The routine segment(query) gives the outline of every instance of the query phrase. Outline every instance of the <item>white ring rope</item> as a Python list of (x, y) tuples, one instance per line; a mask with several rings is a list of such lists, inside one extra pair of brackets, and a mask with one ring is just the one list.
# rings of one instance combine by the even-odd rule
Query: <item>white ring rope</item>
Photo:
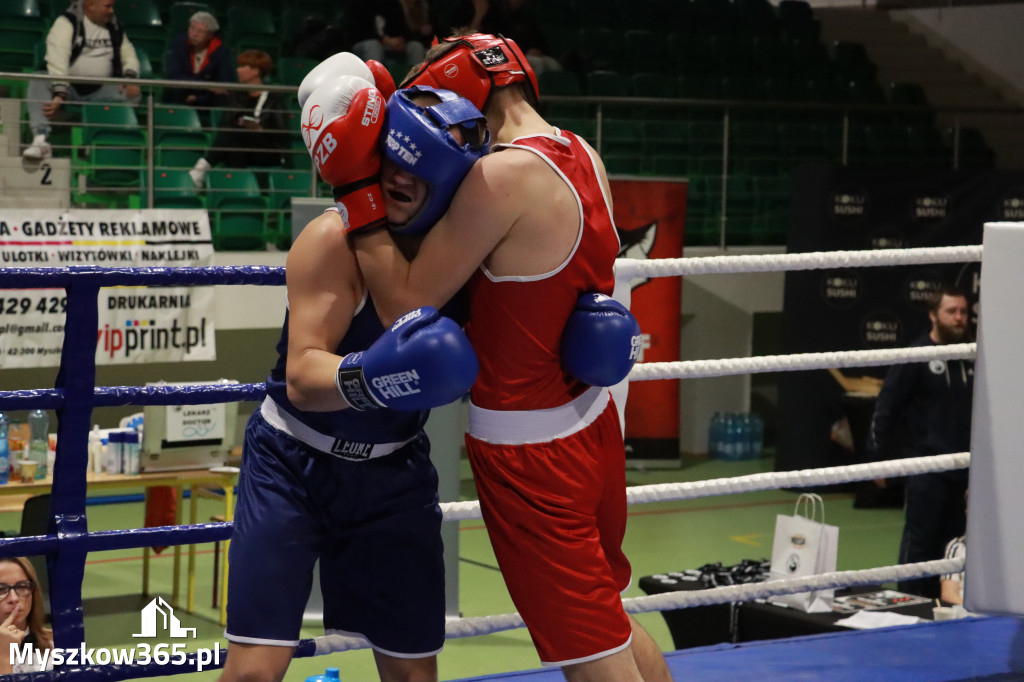
[(671, 259), (620, 259), (616, 261), (615, 274), (617, 280), (628, 280), (640, 277), (660, 277), (708, 274), (726, 274), (882, 266), (974, 262), (982, 261), (982, 245), (935, 247), (779, 254), (719, 256)]
[(960, 343), (933, 346), (853, 351), (840, 351), (719, 359), (635, 364), (629, 375), (629, 381), (727, 376), (739, 374), (852, 367), (879, 366), (936, 360), (974, 359), (976, 355), (976, 343)]
[(903, 476), (968, 468), (971, 454), (965, 452), (850, 465), (779, 472), (762, 473), (736, 477), (667, 484), (656, 484), (627, 488), (627, 503), (632, 504), (691, 499), (720, 495), (788, 488), (797, 488)]
[[(622, 600), (625, 612), (635, 614), (725, 603), (752, 601), (778, 595), (858, 585), (878, 584), (888, 582), (963, 571), (964, 557), (915, 563), (857, 570), (831, 572), (804, 577), (734, 585), (698, 590), (671, 592)], [(457, 638), (484, 635), (524, 627), (523, 620), (517, 612), (487, 616), (455, 619), (446, 623), (446, 638)], [(316, 638), (316, 655), (326, 654), (368, 647), (364, 639), (337, 635), (326, 635)]]
[[(754, 474), (736, 477), (677, 483), (657, 484), (627, 488), (627, 503), (631, 504), (691, 499), (720, 495), (787, 488), (816, 486), (968, 468), (971, 454), (964, 452), (842, 466)], [(473, 501), (441, 503), (444, 521), (481, 519), (479, 501)]]
[[(616, 278), (625, 281), (633, 278), (708, 274), (739, 273), (981, 261), (982, 246), (928, 248), (771, 255), (724, 256), (701, 258), (642, 260), (622, 259), (616, 260)], [(970, 461), (970, 452), (832, 467), (769, 473), (692, 482), (628, 487), (626, 501), (630, 504), (678, 500), (764, 490), (832, 484), (966, 468)], [(974, 359), (977, 345), (967, 343), (930, 347), (796, 354), (790, 355), (642, 364), (633, 367), (629, 380), (643, 380), (721, 376), (746, 373), (886, 365), (942, 359)], [(963, 557), (861, 570), (832, 572), (811, 576), (690, 591), (680, 591), (622, 600), (626, 612), (633, 614), (714, 604), (749, 601), (784, 594), (857, 585), (874, 584), (963, 571)], [(446, 624), (446, 638), (477, 636), (523, 627), (524, 622), (517, 612), (479, 617), (453, 619)], [(370, 645), (364, 639), (333, 634), (316, 637), (316, 655), (366, 648)], [(441, 503), (444, 521), (481, 519), (479, 500)]]

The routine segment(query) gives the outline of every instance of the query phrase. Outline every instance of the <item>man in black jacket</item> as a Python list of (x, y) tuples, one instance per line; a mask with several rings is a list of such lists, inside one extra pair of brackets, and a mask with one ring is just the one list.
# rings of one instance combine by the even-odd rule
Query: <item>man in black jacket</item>
[[(970, 451), (974, 363), (968, 360), (933, 360), (928, 362), (895, 365), (889, 370), (879, 395), (872, 421), (869, 446), (879, 460)], [(905, 523), (899, 554), (900, 564), (943, 559), (945, 546), (951, 539), (964, 534), (966, 520), (963, 500), (968, 483), (968, 471), (962, 469), (909, 476), (905, 488)], [(932, 326), (929, 332), (914, 342), (911, 346), (927, 346), (970, 342), (971, 334), (968, 324), (968, 302), (964, 293), (952, 288), (943, 288), (930, 300), (928, 313)], [(900, 591), (934, 598), (940, 597), (937, 577), (900, 581)]]
[[(134, 47), (119, 24), (114, 14), (114, 0), (77, 0), (55, 20), (46, 38), (46, 54), (47, 72), (54, 77), (72, 76), (106, 78), (137, 78), (139, 73), (139, 61)], [(25, 159), (40, 160), (51, 155), (51, 147), (47, 139), (51, 130), (50, 121), (66, 101), (138, 101), (139, 89), (137, 85), (93, 84), (71, 84), (66, 82), (34, 80), (28, 85), (27, 100), (30, 123), (34, 137), (32, 143), (22, 152)]]

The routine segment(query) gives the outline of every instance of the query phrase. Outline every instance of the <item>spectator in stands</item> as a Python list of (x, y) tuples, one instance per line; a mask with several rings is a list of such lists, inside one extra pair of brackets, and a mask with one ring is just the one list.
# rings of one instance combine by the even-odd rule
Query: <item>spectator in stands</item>
[(349, 21), (353, 43), (352, 52), (364, 60), (372, 59), (383, 62), (389, 59), (403, 61), (412, 66), (424, 60), (426, 49), (420, 27), (413, 28), (413, 24), (419, 24), (419, 19), (411, 21), (410, 16), (416, 17), (421, 14), (417, 7), (426, 4), (426, 0), (414, 2), (399, 0), (365, 0), (351, 5)]
[(556, 58), (548, 54), (548, 48), (530, 0), (459, 0), (448, 16), (448, 23), (454, 29), (468, 29), (474, 32), (497, 34), (513, 39), (525, 53), (531, 65), (538, 75), (546, 71), (561, 71), (562, 66)]
[(52, 630), (44, 626), (44, 603), (37, 575), (32, 565), (25, 557), (0, 558), (0, 651), (5, 652), (0, 657), (0, 675), (53, 669), (50, 660), (44, 669), (33, 654), (33, 663), (15, 665), (9, 653), (12, 645), (24, 646), (31, 645), (33, 650), (40, 652), (54, 648)]
[[(170, 80), (219, 82), (231, 83), (236, 80), (232, 66), (230, 51), (218, 35), (219, 23), (211, 13), (199, 10), (190, 17), (188, 30), (173, 39), (164, 59), (164, 77)], [(228, 104), (228, 92), (223, 89), (199, 89), (167, 88), (164, 95), (164, 102), (186, 104), (198, 107), (222, 107)]]
[[(114, 0), (76, 0), (54, 22), (46, 37), (46, 53), (47, 73), (56, 78), (68, 76), (110, 78), (138, 78), (140, 65), (135, 49), (114, 15)], [(22, 154), (26, 159), (39, 160), (51, 156), (52, 150), (48, 138), (51, 131), (50, 121), (66, 101), (127, 101), (138, 103), (139, 86), (112, 83), (94, 84), (33, 80), (28, 86), (27, 101), (30, 125), (34, 138)]]
[(246, 50), (239, 54), (237, 72), (239, 83), (253, 86), (249, 91), (233, 90), (229, 96), (230, 104), (222, 116), (216, 138), (205, 156), (199, 159), (189, 172), (195, 186), (200, 189), (204, 184), (206, 173), (212, 166), (220, 164), (230, 167), (242, 168), (252, 166), (279, 166), (283, 164), (282, 149), (285, 138), (284, 103), (280, 95), (258, 88), (274, 66), (268, 53), (258, 50)]

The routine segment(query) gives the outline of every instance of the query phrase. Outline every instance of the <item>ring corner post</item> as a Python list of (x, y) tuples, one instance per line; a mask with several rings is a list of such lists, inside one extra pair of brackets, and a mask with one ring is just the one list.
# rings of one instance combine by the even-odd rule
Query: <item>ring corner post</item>
[(100, 287), (86, 276), (74, 279), (66, 288), (68, 301), (64, 343), (55, 387), (63, 393), (63, 402), (57, 410), (59, 456), (55, 459), (51, 500), (50, 532), (58, 536), (58, 550), (47, 556), (47, 568), (50, 575), (51, 597), (55, 645), (64, 648), (74, 648), (84, 643), (84, 617), (81, 594), (87, 550), (79, 540), (88, 534), (85, 506), (88, 456), (88, 440), (95, 389), (95, 348), (98, 319), (97, 299)]

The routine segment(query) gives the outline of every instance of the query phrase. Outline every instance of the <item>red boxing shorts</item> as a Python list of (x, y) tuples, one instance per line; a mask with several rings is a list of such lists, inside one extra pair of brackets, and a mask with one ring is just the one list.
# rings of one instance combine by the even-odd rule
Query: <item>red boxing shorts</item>
[(621, 592), (630, 585), (631, 568), (621, 548), (626, 526), (626, 504), (624, 446), (617, 411), (606, 388), (592, 388), (568, 405), (548, 410), (509, 412), (486, 410), (472, 406), (466, 442), (486, 526), (509, 592), (532, 637), (543, 665), (561, 666), (598, 659), (624, 649), (631, 641), (631, 625), (621, 603)]

